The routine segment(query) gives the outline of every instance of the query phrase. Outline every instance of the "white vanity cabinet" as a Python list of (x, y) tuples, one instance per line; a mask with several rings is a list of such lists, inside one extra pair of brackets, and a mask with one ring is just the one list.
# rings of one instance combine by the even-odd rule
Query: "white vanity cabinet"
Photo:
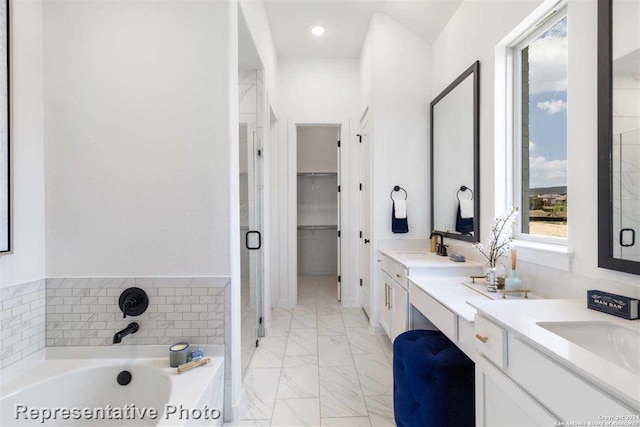
[(385, 271), (381, 269), (380, 274), (380, 300), (381, 304), (380, 313), (380, 323), (382, 327), (389, 336), (391, 336), (391, 305), (389, 304), (391, 289), (390, 285), (393, 281), (389, 275)]
[(408, 292), (406, 288), (407, 279), (406, 281), (407, 270), (403, 267), (395, 263), (381, 254), (379, 258), (380, 272), (380, 324), (390, 338), (392, 342), (398, 335), (407, 330), (408, 322)]
[(602, 416), (622, 416), (631, 414), (635, 412), (606, 392), (584, 378), (568, 369), (533, 347), (519, 334), (494, 322), (481, 314), (477, 314), (475, 323), (476, 357), (476, 423), (480, 426), (507, 426), (554, 425), (560, 422), (600, 422)]

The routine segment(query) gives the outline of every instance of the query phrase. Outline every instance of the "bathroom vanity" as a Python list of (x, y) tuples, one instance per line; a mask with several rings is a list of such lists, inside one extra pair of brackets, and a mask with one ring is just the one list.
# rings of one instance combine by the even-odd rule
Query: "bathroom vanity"
[(392, 341), (401, 333), (408, 330), (413, 321), (409, 303), (411, 291), (408, 277), (449, 278), (463, 275), (467, 278), (472, 275), (477, 275), (481, 273), (481, 264), (472, 261), (462, 262), (454, 262), (447, 257), (439, 256), (431, 252), (416, 250), (380, 250), (378, 257), (379, 279), (380, 323), (382, 327)]
[(476, 371), (476, 423), (483, 426), (502, 425), (552, 425), (559, 422), (626, 422), (636, 426), (640, 419), (640, 323), (624, 320), (587, 309), (584, 300), (522, 300), (498, 302), (481, 301), (472, 303), (478, 310), (475, 323)]
[(465, 276), (433, 277), (409, 277), (409, 310), (417, 310), (471, 358), (476, 364), (476, 424), (483, 426), (507, 425), (512, 426), (551, 425), (560, 422), (605, 422), (614, 420), (638, 423), (640, 411), (640, 322), (629, 321), (587, 309), (584, 300), (551, 300), (508, 297), (504, 300), (500, 294), (489, 294), (483, 290), (483, 284), (471, 284)]

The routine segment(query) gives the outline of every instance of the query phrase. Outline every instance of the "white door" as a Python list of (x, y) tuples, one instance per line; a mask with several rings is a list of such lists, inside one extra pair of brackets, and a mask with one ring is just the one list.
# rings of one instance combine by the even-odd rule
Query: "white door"
[(372, 314), (371, 307), (371, 269), (372, 253), (371, 212), (371, 159), (370, 136), (370, 126), (368, 114), (366, 113), (361, 122), (361, 133), (359, 134), (360, 144), (361, 170), (360, 187), (360, 221), (361, 225), (360, 236), (360, 248), (361, 270), (360, 275), (361, 297), (361, 305), (368, 316), (371, 318)]

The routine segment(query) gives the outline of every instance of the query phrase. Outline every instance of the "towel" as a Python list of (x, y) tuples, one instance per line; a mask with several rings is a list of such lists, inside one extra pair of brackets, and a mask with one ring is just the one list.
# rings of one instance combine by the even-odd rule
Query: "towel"
[(469, 218), (462, 218), (462, 210), (461, 206), (463, 201), (461, 201), (458, 206), (456, 218), (456, 231), (463, 234), (472, 235), (474, 231), (474, 220), (473, 215)]
[(395, 202), (394, 200), (395, 218), (398, 219), (406, 219), (407, 217), (407, 204), (406, 200), (396, 200)]
[[(394, 201), (392, 211), (392, 232), (398, 234), (409, 233), (408, 220), (406, 214), (406, 201), (402, 200), (403, 201)], [(400, 202), (404, 203), (404, 211), (405, 218), (398, 218), (397, 215), (396, 205)]]
[(473, 218), (474, 216), (474, 201), (470, 199), (462, 199), (464, 200), (460, 200), (460, 215), (462, 219), (466, 219)]

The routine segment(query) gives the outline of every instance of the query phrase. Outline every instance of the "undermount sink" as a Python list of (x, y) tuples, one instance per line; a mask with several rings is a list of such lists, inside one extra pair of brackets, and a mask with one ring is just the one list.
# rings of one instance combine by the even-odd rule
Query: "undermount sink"
[(636, 374), (640, 376), (640, 332), (607, 322), (537, 322), (539, 326), (605, 359), (610, 362)]

